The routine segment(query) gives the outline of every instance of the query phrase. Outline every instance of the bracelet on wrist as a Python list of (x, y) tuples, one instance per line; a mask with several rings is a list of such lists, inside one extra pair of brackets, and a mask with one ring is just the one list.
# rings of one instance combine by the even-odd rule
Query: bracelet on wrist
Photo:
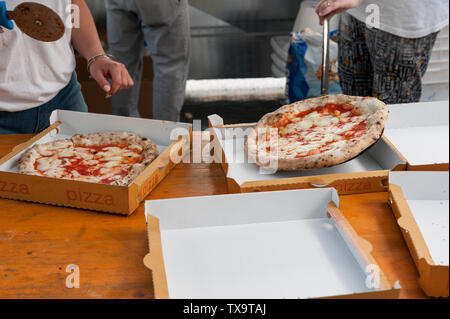
[(112, 60), (112, 56), (111, 55), (103, 54), (98, 54), (91, 57), (87, 60), (87, 70), (89, 75), (91, 76), (90, 72), (90, 68), (93, 63), (94, 62), (99, 58), (105, 58), (111, 60)]

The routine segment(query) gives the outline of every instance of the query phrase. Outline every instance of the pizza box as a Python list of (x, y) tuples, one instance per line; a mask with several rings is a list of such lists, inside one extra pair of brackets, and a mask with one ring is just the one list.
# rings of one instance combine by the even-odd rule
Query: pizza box
[(181, 299), (225, 299), (332, 298), (398, 298), (400, 286), (397, 282), (393, 288), (371, 254), (372, 246), (357, 235), (339, 209), (339, 199), (335, 188), (294, 190), (222, 195), (146, 201), (146, 215), (150, 253), (144, 257), (144, 263), (152, 272), (155, 297)]
[(256, 164), (249, 162), (244, 147), (245, 140), (255, 123), (245, 124), (223, 125), (223, 119), (217, 115), (212, 115), (208, 117), (210, 127), (212, 131), (213, 140), (210, 144), (216, 150), (221, 150), (221, 154), (216, 154), (217, 158), (215, 160), (220, 162), (226, 175), (229, 193), (249, 192), (290, 189), (299, 189), (321, 187), (334, 187), (340, 195), (348, 194), (387, 191), (388, 187), (388, 174), (390, 170), (406, 170), (406, 162), (390, 143), (382, 138), (369, 149), (356, 158), (343, 164), (328, 168), (301, 171), (267, 172), (260, 169)]
[[(56, 205), (94, 210), (125, 215), (130, 215), (176, 164), (172, 159), (171, 154), (179, 154), (189, 147), (191, 128), (189, 124), (152, 120), (58, 110), (53, 112), (50, 119), (51, 126), (28, 141), (14, 148), (11, 153), (0, 159), (0, 197)], [(23, 153), (34, 144), (41, 144), (60, 139), (69, 138), (76, 134), (86, 134), (98, 132), (112, 132), (122, 131), (131, 132), (151, 139), (157, 144), (160, 154), (129, 186), (116, 186), (28, 175), (18, 173), (18, 162)], [(172, 136), (177, 132), (181, 135)]]
[(423, 290), (428, 296), (437, 297), (449, 297), (449, 172), (407, 172), (391, 172), (390, 177), (390, 203), (393, 211), (416, 266), (420, 276), (419, 283)]
[(449, 170), (449, 101), (432, 102), (407, 104), (391, 105), (389, 107), (390, 113), (388, 122), (385, 130), (384, 135), (407, 161), (407, 170), (423, 171), (426, 170)]

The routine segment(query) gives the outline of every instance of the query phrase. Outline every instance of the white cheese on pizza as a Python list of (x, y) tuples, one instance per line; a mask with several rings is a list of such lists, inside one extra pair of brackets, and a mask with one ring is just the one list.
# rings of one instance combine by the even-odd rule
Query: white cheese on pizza
[(19, 172), (26, 174), (65, 179), (122, 186), (127, 185), (157, 157), (158, 151), (155, 143), (149, 139), (140, 137), (134, 134), (123, 132), (115, 133), (95, 133), (87, 135), (76, 135), (70, 139), (60, 140), (45, 144), (35, 145), (22, 156), (19, 162)]
[(357, 97), (341, 95), (331, 95), (318, 98), (306, 100), (282, 107), (278, 110), (263, 117), (257, 124), (254, 131), (249, 136), (246, 143), (247, 154), (257, 165), (264, 166), (275, 162), (278, 170), (293, 170), (312, 169), (328, 167), (340, 164), (353, 158), (376, 142), (381, 136), (388, 117), (388, 111), (386, 105), (377, 99), (369, 97)]

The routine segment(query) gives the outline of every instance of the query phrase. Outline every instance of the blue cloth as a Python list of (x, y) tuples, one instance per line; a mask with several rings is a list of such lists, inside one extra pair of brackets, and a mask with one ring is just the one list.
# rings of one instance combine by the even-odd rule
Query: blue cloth
[(76, 73), (74, 72), (68, 85), (57, 94), (57, 96), (50, 101), (38, 107), (23, 111), (17, 112), (4, 112), (0, 111), (0, 134), (35, 134), (40, 132), (50, 126), (49, 118), (52, 112), (57, 109), (76, 111), (87, 112), (87, 107), (81, 92), (81, 87), (77, 79)]
[[(321, 96), (321, 75), (318, 77), (318, 71), (321, 71), (322, 59), (322, 49), (321, 42), (322, 38), (315, 34), (309, 34), (303, 35), (299, 32), (292, 32), (289, 51), (289, 56), (287, 64), (287, 96), (291, 104), (292, 103), (310, 98)], [(329, 79), (329, 85), (328, 94), (341, 94), (342, 92), (339, 82), (340, 81)], [(330, 41), (330, 57), (334, 58), (337, 54), (337, 46), (334, 42)], [(330, 33), (330, 38), (335, 37), (339, 31), (335, 30)]]

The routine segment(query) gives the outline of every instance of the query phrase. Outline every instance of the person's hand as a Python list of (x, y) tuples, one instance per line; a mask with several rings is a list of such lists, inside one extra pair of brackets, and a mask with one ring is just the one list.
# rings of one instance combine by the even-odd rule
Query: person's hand
[(319, 17), (320, 21), (320, 25), (324, 25), (323, 24), (324, 19), (331, 19), (335, 15), (339, 13), (343, 12), (349, 9), (354, 8), (360, 5), (363, 0), (321, 0), (317, 5), (315, 10)]
[[(123, 64), (105, 58), (99, 57), (91, 64), (90, 69), (91, 76), (95, 79), (98, 84), (106, 93), (106, 98), (109, 98), (120, 90), (124, 90), (132, 87), (134, 83), (128, 72), (126, 68)], [(108, 82), (107, 78), (110, 78), (112, 81), (112, 85)]]
[(2, 27), (0, 25), (0, 34), (4, 32)]

